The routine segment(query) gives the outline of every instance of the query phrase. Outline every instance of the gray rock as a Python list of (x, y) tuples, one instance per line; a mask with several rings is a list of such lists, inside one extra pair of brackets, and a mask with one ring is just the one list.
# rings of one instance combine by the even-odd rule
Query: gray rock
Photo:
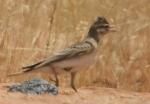
[(35, 94), (33, 95), (37, 94), (37, 95), (39, 94), (50, 93), (54, 95), (57, 95), (58, 93), (58, 89), (55, 85), (51, 84), (48, 83), (48, 81), (38, 78), (34, 78), (34, 79), (22, 82), (23, 83), (13, 85), (8, 87), (9, 88), (8, 91), (13, 92), (19, 92), (29, 94)]

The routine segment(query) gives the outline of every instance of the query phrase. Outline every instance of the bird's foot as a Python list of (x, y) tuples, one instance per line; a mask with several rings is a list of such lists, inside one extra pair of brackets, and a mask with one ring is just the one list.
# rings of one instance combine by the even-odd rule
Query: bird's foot
[(72, 89), (76, 92), (78, 92), (75, 86), (72, 86)]
[(60, 90), (60, 94), (65, 95), (71, 95), (77, 93), (75, 91), (69, 88), (65, 88), (65, 89)]

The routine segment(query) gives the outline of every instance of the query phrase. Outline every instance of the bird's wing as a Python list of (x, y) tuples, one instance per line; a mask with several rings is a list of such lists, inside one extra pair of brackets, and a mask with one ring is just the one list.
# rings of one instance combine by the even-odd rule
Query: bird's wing
[(94, 48), (95, 47), (91, 44), (87, 42), (81, 42), (76, 44), (75, 44), (70, 47), (67, 48), (62, 51), (61, 51), (58, 53), (57, 53), (53, 56), (46, 59), (45, 60), (45, 61), (40, 64), (34, 67), (37, 68), (38, 68), (49, 65), (54, 62), (57, 62), (62, 60), (69, 59), (75, 57), (84, 55), (90, 53)]
[(85, 42), (81, 42), (76, 44), (75, 44), (70, 47), (63, 50), (64, 51), (59, 51), (61, 52), (54, 54), (57, 56), (65, 56), (65, 58), (70, 58), (82, 55), (86, 54), (92, 51), (94, 48), (92, 45), (92, 44)]

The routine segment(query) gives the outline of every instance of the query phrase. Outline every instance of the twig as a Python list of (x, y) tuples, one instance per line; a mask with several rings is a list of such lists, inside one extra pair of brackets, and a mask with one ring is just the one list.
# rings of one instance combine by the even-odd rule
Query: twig
[(49, 33), (47, 42), (46, 47), (46, 51), (47, 51), (50, 44), (50, 36), (52, 32), (53, 22), (54, 24), (54, 19), (56, 11), (57, 4), (57, 0), (55, 0), (53, 7), (53, 11), (52, 11), (51, 15), (49, 15), (50, 20), (49, 21), (49, 30), (50, 32)]

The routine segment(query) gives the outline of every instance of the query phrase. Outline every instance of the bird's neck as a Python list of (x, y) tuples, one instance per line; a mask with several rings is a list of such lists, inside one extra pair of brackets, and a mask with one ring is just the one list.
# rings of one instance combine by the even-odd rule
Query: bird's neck
[(98, 44), (98, 43), (95, 39), (88, 37), (90, 38), (86, 38), (84, 41), (89, 44), (93, 46), (95, 48), (97, 48)]
[(93, 38), (97, 43), (99, 42), (99, 38), (100, 38), (98, 33), (94, 27), (91, 27), (89, 30), (87, 37), (89, 38)]

